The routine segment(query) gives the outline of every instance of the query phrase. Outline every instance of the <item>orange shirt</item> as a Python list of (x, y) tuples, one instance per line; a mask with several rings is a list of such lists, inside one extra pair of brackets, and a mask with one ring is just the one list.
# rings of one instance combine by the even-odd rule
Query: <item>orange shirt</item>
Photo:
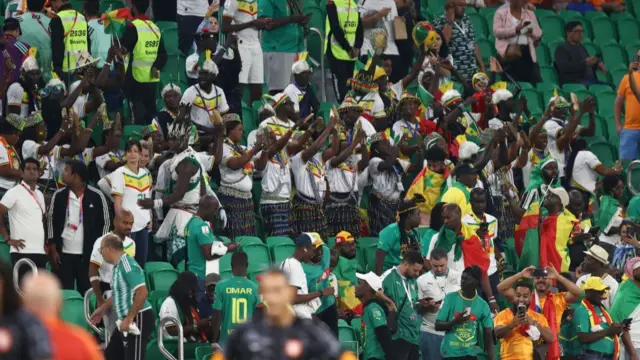
[[(640, 130), (640, 104), (634, 95), (630, 87), (628, 75), (627, 73), (622, 79), (618, 87), (618, 96), (625, 96), (625, 118), (624, 129)], [(634, 71), (634, 78), (637, 85), (640, 86), (640, 74)]]
[[(565, 309), (569, 306), (565, 299), (565, 292), (562, 293), (558, 293), (552, 294), (552, 299), (555, 309), (557, 330), (559, 331), (561, 325), (561, 321), (562, 315)], [(544, 305), (546, 301), (546, 297), (542, 297), (540, 300), (540, 305), (541, 309), (544, 309)]]
[(622, 0), (589, 0), (589, 4), (590, 3), (595, 7), (600, 7), (605, 4), (612, 3), (622, 3)]
[(81, 328), (67, 323), (57, 318), (42, 319), (42, 321), (49, 333), (53, 352), (53, 360), (103, 360), (104, 358), (97, 342), (91, 336), (88, 332)]
[[(533, 343), (529, 337), (522, 335), (519, 328), (515, 328), (505, 337), (500, 339), (500, 360), (524, 360), (533, 359), (533, 352), (534, 350)], [(505, 309), (496, 315), (494, 319), (494, 326), (507, 326), (512, 323), (514, 316), (511, 309)], [(547, 321), (544, 316), (529, 309), (526, 315), (541, 325), (541, 326), (548, 327)]]

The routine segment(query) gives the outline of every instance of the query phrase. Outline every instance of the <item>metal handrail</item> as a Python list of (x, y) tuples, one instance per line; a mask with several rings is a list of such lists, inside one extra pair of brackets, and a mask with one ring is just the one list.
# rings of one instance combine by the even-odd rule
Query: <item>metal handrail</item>
[(22, 266), (26, 265), (30, 266), (32, 271), (34, 275), (38, 275), (38, 269), (36, 264), (30, 259), (26, 258), (22, 258), (15, 263), (13, 271), (13, 279), (15, 291), (22, 297), (23, 293), (20, 288), (19, 281), (19, 271)]
[[(159, 350), (166, 359), (174, 360), (184, 360), (184, 332), (183, 327), (179, 320), (173, 317), (166, 317), (161, 320), (158, 325), (157, 329), (157, 333), (158, 339), (157, 341)], [(164, 327), (171, 323), (176, 325), (178, 329), (178, 359), (177, 359), (164, 347), (164, 343), (163, 334)]]
[(640, 191), (639, 189), (635, 189), (633, 186), (632, 181), (632, 168), (639, 167), (640, 167), (640, 160), (635, 160), (631, 162), (627, 168), (627, 185), (629, 189), (629, 190), (633, 195), (637, 195)]
[[(320, 30), (316, 28), (309, 28), (310, 34), (313, 33), (317, 34), (320, 38), (320, 56), (321, 80), (321, 101), (325, 103), (327, 98), (326, 95), (325, 63), (324, 54), (324, 36)], [(307, 41), (309, 36), (307, 36), (304, 41), (305, 47), (308, 51)], [(310, 58), (310, 60), (315, 61), (314, 59)]]
[[(102, 330), (92, 323), (90, 318), (91, 314), (90, 309), (90, 298), (93, 293), (94, 295), (94, 290), (90, 287), (86, 292), (84, 298), (84, 314), (85, 320), (87, 323), (92, 329), (94, 331), (99, 335), (102, 335)], [(108, 340), (107, 337), (105, 335), (105, 341), (107, 344)], [(106, 330), (105, 333), (106, 335)]]

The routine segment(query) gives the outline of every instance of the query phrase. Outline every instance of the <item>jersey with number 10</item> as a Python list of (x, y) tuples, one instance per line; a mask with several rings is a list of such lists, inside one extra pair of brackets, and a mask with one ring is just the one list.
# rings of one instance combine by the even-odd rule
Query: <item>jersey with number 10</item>
[(254, 282), (244, 277), (237, 276), (218, 283), (215, 290), (216, 297), (213, 306), (214, 309), (220, 311), (222, 316), (221, 323), (220, 338), (218, 342), (221, 345), (225, 344), (227, 337), (236, 326), (245, 322), (251, 317), (259, 301), (258, 287)]

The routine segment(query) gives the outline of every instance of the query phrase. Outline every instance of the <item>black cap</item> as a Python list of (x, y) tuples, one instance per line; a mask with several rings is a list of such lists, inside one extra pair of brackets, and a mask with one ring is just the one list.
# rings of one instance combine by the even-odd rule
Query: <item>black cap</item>
[(213, 39), (217, 34), (218, 33), (211, 32), (206, 29), (202, 29), (201, 31), (194, 34), (194, 36), (196, 40), (200, 40)]
[(20, 27), (20, 23), (18, 19), (14, 18), (10, 18), (6, 19), (2, 27), (3, 32), (4, 31), (21, 30)]
[(467, 163), (463, 163), (463, 164), (456, 168), (455, 173), (456, 176), (471, 174), (476, 174), (479, 172), (478, 169), (474, 168), (473, 165)]

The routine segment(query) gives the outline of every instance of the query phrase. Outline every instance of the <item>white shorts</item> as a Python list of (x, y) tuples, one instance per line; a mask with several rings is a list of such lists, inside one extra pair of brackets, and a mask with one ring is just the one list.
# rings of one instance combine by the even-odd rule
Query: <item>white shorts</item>
[(269, 90), (284, 90), (291, 81), (292, 75), (291, 69), (297, 55), (296, 53), (289, 53), (267, 52), (264, 55), (264, 63), (266, 64), (265, 68)]
[(251, 45), (246, 45), (240, 42), (238, 44), (238, 49), (242, 63), (242, 67), (239, 76), (239, 83), (244, 84), (262, 84), (264, 81), (263, 56), (261, 45), (259, 42)]

